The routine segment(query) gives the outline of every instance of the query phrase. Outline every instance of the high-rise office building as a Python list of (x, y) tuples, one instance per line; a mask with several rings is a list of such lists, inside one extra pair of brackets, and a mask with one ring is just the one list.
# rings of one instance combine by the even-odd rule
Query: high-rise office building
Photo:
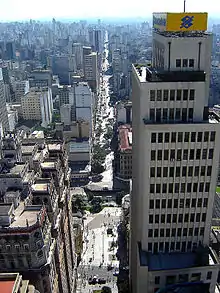
[(98, 60), (98, 54), (95, 52), (90, 53), (92, 54), (86, 55), (84, 57), (84, 73), (85, 81), (87, 81), (94, 92), (96, 92), (99, 86), (99, 79)]
[(197, 286), (195, 282), (200, 282), (198, 286), (206, 287), (209, 292), (214, 292), (219, 269), (217, 260), (209, 245), (210, 228), (218, 167), (220, 143), (220, 125), (216, 123), (209, 123), (208, 110), (208, 95), (212, 40), (211, 35), (205, 32), (207, 23), (207, 14), (178, 13), (172, 14), (154, 14), (153, 49), (152, 67), (132, 66), (132, 105), (133, 115), (132, 119), (133, 139), (133, 187), (131, 201), (131, 234), (130, 279), (133, 293), (146, 292), (151, 293), (167, 286)]
[(8, 113), (7, 115), (6, 101), (5, 94), (4, 83), (3, 79), (2, 68), (0, 68), (0, 121), (2, 124), (4, 130), (9, 130)]

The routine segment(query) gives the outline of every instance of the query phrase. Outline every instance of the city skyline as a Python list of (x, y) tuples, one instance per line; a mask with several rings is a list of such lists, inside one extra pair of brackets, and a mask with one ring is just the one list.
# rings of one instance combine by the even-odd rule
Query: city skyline
[[(147, 17), (151, 16), (152, 12), (168, 11), (173, 12), (179, 12), (183, 10), (183, 0), (173, 1), (175, 0), (160, 1), (160, 4), (154, 2), (152, 3), (146, 3), (145, 1), (141, 0), (133, 2), (125, 2), (123, 1), (119, 2), (115, 0), (111, 1), (111, 5), (106, 9), (101, 0), (97, 0), (85, 3), (82, 10), (82, 6), (81, 2), (73, 2), (69, 0), (64, 0), (61, 6), (69, 9), (60, 9), (60, 5), (55, 5), (51, 0), (47, 1), (39, 0), (38, 5), (33, 8), (35, 9), (27, 9), (31, 2), (24, 0), (18, 2), (14, 0), (9, 0), (9, 1), (2, 3), (2, 8), (0, 14), (0, 21), (10, 21), (35, 19), (46, 20), (53, 18), (71, 19), (86, 18), (101, 18), (114, 17), (118, 18), (133, 17)], [(220, 11), (220, 7), (218, 4), (217, 0), (213, 0), (211, 8), (207, 1), (202, 3), (198, 0), (186, 1), (186, 11), (201, 12), (208, 12), (210, 16), (217, 16)]]

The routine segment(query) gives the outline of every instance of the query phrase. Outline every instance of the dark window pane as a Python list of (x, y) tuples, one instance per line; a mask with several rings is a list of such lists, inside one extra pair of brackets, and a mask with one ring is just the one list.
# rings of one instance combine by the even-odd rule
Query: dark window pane
[(194, 59), (189, 59), (189, 67), (192, 67), (190, 68), (194, 67)]
[(164, 101), (168, 101), (169, 90), (168, 92), (168, 90), (164, 90), (163, 93), (163, 99)]
[(151, 143), (156, 143), (156, 133), (152, 133), (151, 136)]
[(162, 99), (162, 90), (157, 90), (157, 101), (161, 101)]
[(183, 59), (183, 67), (188, 67), (188, 59)]
[(177, 68), (181, 67), (181, 59), (176, 59), (176, 67), (179, 67)]
[(163, 133), (158, 133), (158, 143), (162, 143), (163, 141)]
[(170, 90), (170, 100), (173, 101), (175, 100), (175, 90)]
[(154, 122), (155, 120), (155, 109), (150, 109), (150, 121)]
[(165, 133), (165, 142), (168, 143), (169, 141), (170, 133)]
[(210, 141), (215, 141), (215, 132), (213, 132), (215, 131), (211, 132), (210, 139)]
[(150, 101), (155, 101), (155, 95), (156, 97), (155, 93), (155, 90), (150, 90)]
[(203, 133), (202, 132), (198, 132), (197, 141), (198, 142), (202, 142)]
[(177, 90), (177, 98), (176, 96), (177, 101), (180, 101), (182, 96), (182, 90)]
[(186, 100), (184, 101), (188, 100), (188, 90), (183, 90), (183, 100)]
[(189, 100), (194, 100), (195, 96), (195, 90), (194, 89), (190, 89)]

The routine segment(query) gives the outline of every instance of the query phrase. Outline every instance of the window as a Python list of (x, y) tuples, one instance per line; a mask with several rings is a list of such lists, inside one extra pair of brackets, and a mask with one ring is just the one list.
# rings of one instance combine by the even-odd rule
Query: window
[(175, 214), (173, 214), (173, 223), (177, 223), (177, 215)]
[(174, 203), (173, 206), (174, 208), (178, 208), (178, 199), (174, 199)]
[(169, 177), (172, 177), (173, 179), (174, 175), (174, 167), (170, 167), (169, 170)]
[(170, 100), (173, 101), (175, 100), (175, 90), (170, 90)]
[(167, 208), (172, 208), (172, 199), (168, 199), (167, 204)]
[(188, 100), (188, 90), (183, 90), (183, 100), (186, 100), (184, 101)]
[(155, 161), (156, 157), (156, 152), (157, 151), (153, 150), (151, 152), (151, 161)]
[(187, 149), (183, 151), (183, 160), (188, 160), (188, 149)]
[(165, 133), (165, 142), (168, 143), (169, 143), (169, 141), (170, 133)]
[(176, 142), (176, 132), (172, 132), (171, 137), (171, 142)]
[(149, 223), (152, 224), (153, 222), (153, 215), (149, 215)]
[(169, 113), (169, 120), (174, 120), (174, 108), (170, 108)]
[(185, 214), (184, 218), (184, 222), (186, 222), (186, 224), (189, 220), (189, 214)]
[(183, 59), (183, 67), (188, 67), (188, 59)]
[(152, 250), (152, 243), (148, 243), (148, 251), (151, 252)]
[(190, 222), (194, 222), (195, 214), (190, 214)]
[(204, 228), (200, 228), (200, 236), (204, 236)]
[(207, 159), (207, 149), (203, 149), (202, 154), (202, 159), (205, 160)]
[(176, 167), (176, 172), (175, 176), (178, 177), (180, 177), (180, 167)]
[(154, 232), (154, 237), (158, 237), (158, 229), (155, 229)]
[(159, 223), (159, 215), (155, 215), (155, 223)]
[(195, 96), (195, 90), (194, 89), (190, 89), (189, 98), (189, 100), (194, 100)]
[(181, 59), (176, 59), (176, 67), (179, 68), (181, 67)]
[(202, 222), (205, 222), (206, 220), (206, 213), (203, 213), (202, 216)]
[(154, 209), (154, 200), (150, 200), (150, 209)]
[(182, 142), (183, 140), (183, 133), (182, 132), (178, 132), (178, 142)]
[(199, 176), (199, 166), (196, 166), (194, 172), (194, 176)]
[(186, 208), (189, 208), (190, 206), (190, 199), (186, 199), (186, 205), (185, 203)]
[(177, 90), (177, 94), (176, 99), (178, 101), (180, 101), (182, 97), (182, 90)]
[(164, 178), (168, 177), (168, 167), (164, 167), (163, 170), (163, 177), (166, 177)]
[(160, 209), (160, 200), (158, 198), (156, 201), (156, 209)]
[(162, 143), (163, 141), (163, 133), (158, 133), (158, 143)]
[(162, 99), (162, 90), (157, 90), (157, 101), (161, 101)]
[(191, 166), (189, 167), (188, 168), (188, 176), (191, 177), (193, 176), (193, 167)]
[(201, 273), (192, 273), (191, 277), (191, 281), (193, 282), (200, 281), (201, 275)]
[(193, 68), (194, 66), (194, 59), (189, 59), (189, 67)]
[(204, 142), (208, 142), (209, 140), (209, 132), (205, 132), (204, 135)]
[(164, 214), (162, 215), (161, 216), (161, 223), (165, 223), (165, 214)]
[(181, 183), (181, 191), (179, 192), (184, 193), (185, 193), (186, 184), (185, 183)]
[(215, 131), (211, 132), (210, 139), (210, 141), (215, 141), (215, 132), (213, 132)]
[(156, 193), (160, 193), (161, 191), (161, 185), (160, 184), (156, 184)]
[(169, 91), (168, 90), (164, 90), (163, 93), (163, 99), (164, 101), (168, 101)]
[(200, 222), (200, 213), (197, 213), (196, 216), (196, 222)]
[(165, 108), (163, 110), (163, 120), (166, 121), (167, 121), (168, 117), (168, 110), (169, 109)]
[[(173, 193), (173, 183), (169, 183), (169, 193)], [(168, 201), (169, 203), (169, 200)]]
[(182, 177), (186, 177), (187, 172), (187, 168), (188, 167), (184, 166), (182, 168)]
[(211, 176), (212, 170), (212, 166), (208, 166), (207, 169), (207, 176)]
[(194, 149), (191, 149), (190, 151), (189, 160), (194, 160)]
[(151, 136), (151, 143), (156, 143), (156, 133), (152, 133)]
[[(167, 276), (166, 279), (166, 285), (175, 284), (176, 280), (176, 276), (175, 275), (173, 276)], [(174, 246), (173, 249), (174, 251)]]
[(178, 228), (177, 232), (177, 236), (180, 237), (182, 232), (181, 230), (183, 229), (179, 228)]
[(198, 142), (202, 142), (203, 133), (202, 132), (198, 132), (197, 141)]
[(166, 237), (170, 237), (170, 229), (166, 229)]
[(197, 207), (202, 207), (202, 198), (199, 198), (197, 203)]
[(155, 177), (155, 169), (156, 168), (152, 167), (150, 169), (150, 177)]
[(173, 160), (175, 160), (175, 149), (172, 149), (170, 152), (170, 158), (171, 162)]
[(192, 132), (191, 135), (191, 142), (195, 142), (196, 140), (196, 132)]
[(169, 158), (169, 150), (164, 150), (164, 160), (168, 160)]
[(185, 122), (187, 121), (187, 110), (188, 109), (184, 108), (182, 110), (182, 121)]
[(189, 132), (185, 132), (184, 142), (189, 142)]
[(182, 150), (178, 149), (180, 150), (177, 150), (177, 160), (180, 161), (182, 157)]
[(167, 214), (167, 223), (171, 223), (171, 214)]
[(179, 193), (179, 183), (175, 183), (175, 193)]
[(213, 159), (214, 149), (209, 149), (209, 159)]
[(148, 237), (153, 237), (153, 229), (149, 229), (148, 232)]
[(184, 208), (184, 199), (180, 199), (179, 207), (182, 208)]
[(192, 187), (192, 183), (187, 183), (187, 193), (191, 193)]
[(193, 118), (193, 108), (189, 108), (188, 114), (188, 118), (192, 120)]
[(203, 207), (207, 207), (208, 205), (208, 198), (204, 198), (203, 203)]
[(160, 284), (160, 276), (155, 276), (155, 283), (156, 285)]
[(167, 184), (165, 182), (162, 186), (162, 193), (167, 193)]
[(188, 274), (180, 274), (179, 277), (179, 283), (183, 283), (188, 282), (188, 278), (189, 278)]
[(200, 160), (201, 154), (201, 149), (197, 149), (196, 152), (196, 160)]
[(210, 272), (207, 272), (207, 280), (211, 280), (212, 278), (212, 271), (208, 271)]
[(155, 90), (150, 90), (150, 101), (155, 101), (155, 95), (156, 97), (155, 93)]
[(182, 119), (181, 118), (181, 111), (178, 107), (176, 110), (176, 115), (175, 119), (178, 120)]
[(160, 229), (160, 237), (164, 237), (164, 229)]
[(158, 150), (157, 153), (157, 160), (161, 161), (162, 159), (162, 150)]
[(154, 122), (155, 120), (155, 109), (150, 109), (150, 121)]
[(194, 183), (193, 186), (193, 192), (197, 192), (198, 187), (198, 183)]
[(154, 184), (150, 184), (150, 193), (154, 193), (154, 188), (155, 190)]
[(162, 199), (162, 208), (166, 208), (166, 199)]
[(178, 221), (180, 223), (184, 222), (183, 221), (183, 214), (179, 214)]

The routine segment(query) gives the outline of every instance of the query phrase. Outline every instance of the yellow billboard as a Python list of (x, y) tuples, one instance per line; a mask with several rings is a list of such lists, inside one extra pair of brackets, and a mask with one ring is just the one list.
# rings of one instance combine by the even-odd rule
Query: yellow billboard
[(207, 13), (154, 13), (153, 16), (153, 28), (154, 28), (160, 31), (177, 32), (183, 31), (187, 32), (194, 31), (206, 31), (207, 29), (208, 15)]

